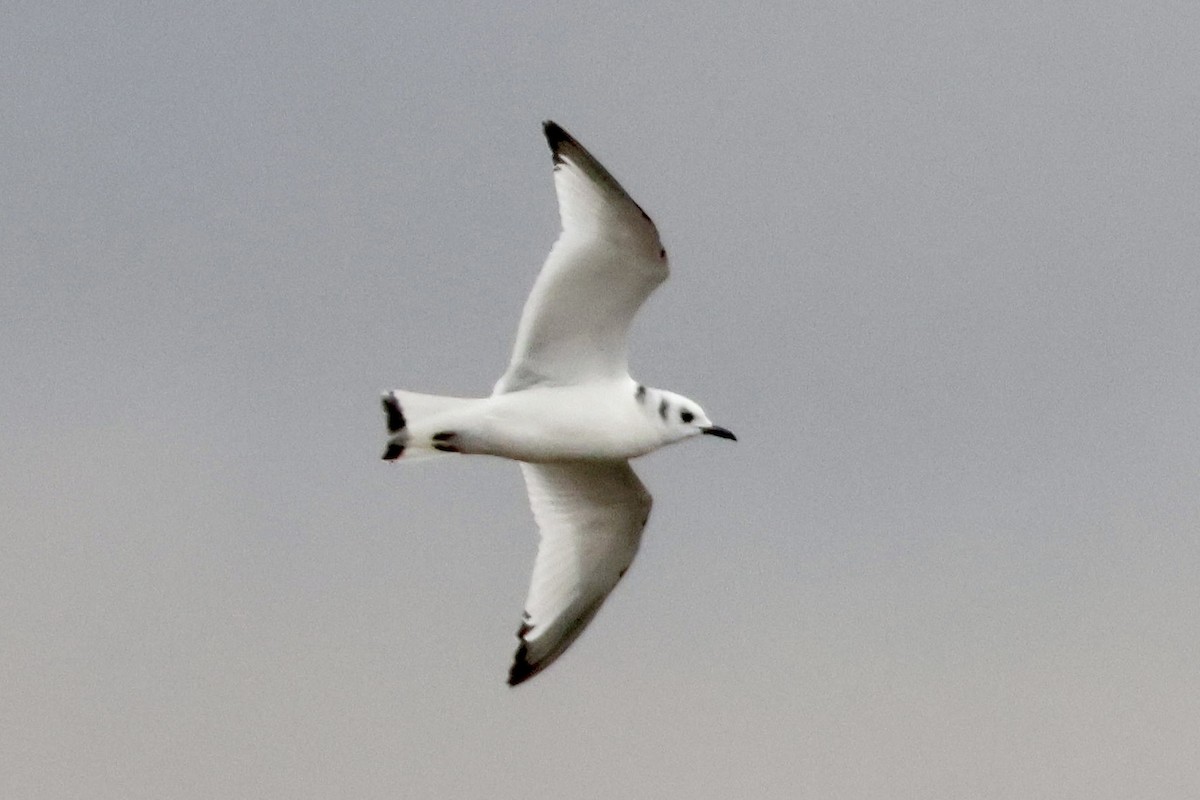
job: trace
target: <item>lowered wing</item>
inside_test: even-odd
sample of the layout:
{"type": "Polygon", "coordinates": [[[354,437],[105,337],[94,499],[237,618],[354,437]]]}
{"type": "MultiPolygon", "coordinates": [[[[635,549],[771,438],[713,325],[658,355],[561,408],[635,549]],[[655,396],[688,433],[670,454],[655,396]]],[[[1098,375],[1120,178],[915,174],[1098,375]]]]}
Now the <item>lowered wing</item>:
{"type": "Polygon", "coordinates": [[[554,661],[581,633],[632,562],[651,508],[651,497],[627,462],[581,461],[546,464],[521,463],[534,516],[540,530],[541,538],[521,627],[518,631],[519,643],[507,682],[514,686],[532,677],[554,661]]]}

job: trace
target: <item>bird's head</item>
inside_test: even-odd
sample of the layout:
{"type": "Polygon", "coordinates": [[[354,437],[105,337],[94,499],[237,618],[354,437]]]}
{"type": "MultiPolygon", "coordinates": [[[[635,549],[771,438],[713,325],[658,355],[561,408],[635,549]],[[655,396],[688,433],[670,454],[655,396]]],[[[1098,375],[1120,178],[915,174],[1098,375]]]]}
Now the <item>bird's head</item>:
{"type": "Polygon", "coordinates": [[[638,387],[639,399],[646,407],[646,412],[661,430],[666,442],[672,443],[703,434],[736,441],[736,436],[727,429],[713,424],[699,404],[688,398],[670,391],[638,387]]]}

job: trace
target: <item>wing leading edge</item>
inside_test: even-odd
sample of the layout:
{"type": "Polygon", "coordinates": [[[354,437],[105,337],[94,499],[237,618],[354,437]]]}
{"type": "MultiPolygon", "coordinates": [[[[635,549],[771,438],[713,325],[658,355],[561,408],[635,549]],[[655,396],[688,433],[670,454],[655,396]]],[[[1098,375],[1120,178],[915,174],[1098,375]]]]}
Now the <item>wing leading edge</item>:
{"type": "Polygon", "coordinates": [[[520,641],[507,681],[514,687],[550,665],[582,632],[633,561],[652,505],[652,498],[627,462],[579,462],[544,464],[521,463],[533,512],[541,536],[522,622],[517,634],[520,641]]]}
{"type": "Polygon", "coordinates": [[[667,257],[653,222],[604,167],[588,151],[556,123],[546,122],[543,127],[554,158],[554,179],[562,227],[524,307],[510,364],[495,388],[496,393],[511,392],[541,384],[569,385],[627,374],[627,335],[632,319],[647,297],[668,275],[667,257]]]}

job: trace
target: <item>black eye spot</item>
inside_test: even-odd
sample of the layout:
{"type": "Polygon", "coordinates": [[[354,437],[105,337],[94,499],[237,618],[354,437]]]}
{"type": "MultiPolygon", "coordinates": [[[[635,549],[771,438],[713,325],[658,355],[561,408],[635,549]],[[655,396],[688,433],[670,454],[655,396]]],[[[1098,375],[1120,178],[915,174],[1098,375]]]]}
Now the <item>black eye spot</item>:
{"type": "Polygon", "coordinates": [[[682,410],[680,416],[681,421],[685,423],[690,423],[695,419],[694,415],[691,411],[687,410],[682,410]]]}

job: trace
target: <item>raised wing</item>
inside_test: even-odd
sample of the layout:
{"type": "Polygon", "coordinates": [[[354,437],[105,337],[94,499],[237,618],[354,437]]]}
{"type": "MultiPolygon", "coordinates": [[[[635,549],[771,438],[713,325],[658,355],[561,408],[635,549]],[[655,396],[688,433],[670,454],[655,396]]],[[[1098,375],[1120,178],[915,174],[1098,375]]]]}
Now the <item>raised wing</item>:
{"type": "Polygon", "coordinates": [[[521,463],[534,516],[542,534],[519,635],[520,642],[507,681],[514,686],[532,677],[554,661],[581,633],[632,562],[651,508],[651,497],[627,462],[575,462],[544,464],[521,463]]]}
{"type": "Polygon", "coordinates": [[[627,335],[632,319],[646,298],[668,275],[667,257],[653,222],[597,160],[559,125],[546,121],[543,128],[553,154],[555,185],[563,228],[537,278],[523,312],[510,365],[495,387],[496,394],[515,391],[539,384],[569,385],[627,374],[627,335]]]}

